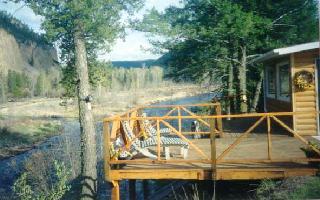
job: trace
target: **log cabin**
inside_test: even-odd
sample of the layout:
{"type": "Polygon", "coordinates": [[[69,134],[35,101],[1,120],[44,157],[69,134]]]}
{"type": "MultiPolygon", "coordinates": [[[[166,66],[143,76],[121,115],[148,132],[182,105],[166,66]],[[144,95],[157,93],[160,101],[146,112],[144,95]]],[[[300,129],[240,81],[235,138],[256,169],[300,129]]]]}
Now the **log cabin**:
{"type": "Polygon", "coordinates": [[[295,132],[301,135],[319,135],[319,115],[313,114],[319,110],[319,81],[319,68],[317,64],[317,60],[319,57],[319,42],[312,42],[283,48],[275,49],[267,53],[266,53],[254,60],[255,63],[263,63],[264,69],[264,112],[305,112],[305,114],[298,115],[286,120],[290,123],[295,132]]]}

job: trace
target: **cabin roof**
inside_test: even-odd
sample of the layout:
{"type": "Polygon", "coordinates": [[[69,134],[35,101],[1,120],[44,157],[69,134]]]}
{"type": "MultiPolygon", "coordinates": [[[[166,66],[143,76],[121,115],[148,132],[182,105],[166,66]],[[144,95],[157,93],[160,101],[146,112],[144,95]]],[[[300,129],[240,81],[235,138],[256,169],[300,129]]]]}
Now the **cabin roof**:
{"type": "Polygon", "coordinates": [[[316,42],[306,43],[292,46],[288,47],[275,49],[268,52],[264,54],[253,60],[252,61],[251,63],[259,62],[263,62],[271,59],[276,58],[281,56],[299,52],[316,49],[319,48],[319,43],[318,41],[316,42]]]}

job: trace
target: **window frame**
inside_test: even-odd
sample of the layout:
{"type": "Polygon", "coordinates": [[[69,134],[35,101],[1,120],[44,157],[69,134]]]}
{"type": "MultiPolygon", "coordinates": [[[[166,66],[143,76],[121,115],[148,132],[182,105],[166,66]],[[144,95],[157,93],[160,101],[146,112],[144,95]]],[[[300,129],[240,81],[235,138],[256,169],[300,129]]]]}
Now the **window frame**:
{"type": "Polygon", "coordinates": [[[275,67],[273,66],[269,66],[267,67],[266,68],[266,81],[267,79],[266,86],[266,93],[267,98],[269,98],[276,99],[277,89],[277,77],[276,75],[277,71],[275,67]],[[275,76],[273,76],[274,82],[274,92],[272,93],[271,94],[269,88],[270,80],[271,80],[269,76],[269,71],[273,69],[275,76]]]}
{"type": "Polygon", "coordinates": [[[291,69],[290,62],[286,61],[275,64],[277,65],[276,66],[276,89],[276,99],[287,102],[290,102],[291,96],[291,78],[290,73],[291,75],[291,69]],[[289,77],[288,94],[286,95],[284,95],[280,93],[281,91],[280,73],[280,68],[286,66],[288,67],[288,79],[289,77]]]}

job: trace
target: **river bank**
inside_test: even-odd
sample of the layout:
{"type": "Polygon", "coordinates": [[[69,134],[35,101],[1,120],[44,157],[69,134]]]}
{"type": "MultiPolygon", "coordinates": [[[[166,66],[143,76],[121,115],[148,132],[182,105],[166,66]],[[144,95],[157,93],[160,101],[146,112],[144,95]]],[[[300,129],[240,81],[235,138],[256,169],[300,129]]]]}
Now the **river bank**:
{"type": "MultiPolygon", "coordinates": [[[[51,137],[60,134],[62,129],[61,120],[67,118],[72,118],[76,119],[78,115],[77,103],[74,99],[46,98],[38,98],[36,99],[28,99],[17,102],[10,102],[0,105],[0,160],[19,154],[34,148],[51,137]]],[[[133,107],[141,105],[147,105],[159,102],[177,99],[190,96],[194,96],[208,92],[209,90],[196,85],[177,85],[173,86],[165,86],[158,88],[152,88],[143,90],[112,92],[108,93],[95,99],[93,105],[93,110],[96,122],[101,121],[103,117],[119,114],[133,107]]]]}
{"type": "MultiPolygon", "coordinates": [[[[101,120],[101,118],[118,114],[136,106],[143,105],[147,105],[163,101],[173,100],[185,97],[194,96],[212,91],[214,88],[205,88],[198,85],[190,84],[175,84],[177,85],[164,86],[156,88],[152,88],[129,91],[120,91],[108,92],[101,96],[94,96],[93,107],[93,112],[96,120],[101,120]]],[[[0,115],[14,117],[51,118],[74,118],[78,117],[78,110],[77,101],[74,99],[48,98],[32,98],[17,102],[10,102],[0,105],[0,115]]]]}
{"type": "MultiPolygon", "coordinates": [[[[73,118],[69,119],[62,118],[61,120],[63,128],[60,135],[50,138],[33,149],[7,159],[0,160],[0,196],[7,197],[3,199],[14,199],[14,194],[12,190],[13,185],[22,172],[27,172],[33,174],[38,179],[34,182],[42,181],[46,173],[51,170],[53,161],[57,160],[58,161],[64,163],[71,172],[69,179],[71,181],[76,178],[80,171],[80,130],[79,123],[73,118]]],[[[96,123],[97,131],[97,142],[98,168],[99,180],[98,178],[99,195],[99,199],[109,199],[111,194],[111,189],[109,184],[104,179],[103,164],[102,160],[103,156],[102,133],[102,122],[96,123]]],[[[158,103],[155,105],[172,104],[192,104],[196,103],[207,102],[213,96],[210,94],[203,94],[195,96],[175,99],[171,98],[167,101],[158,103]]],[[[156,192],[163,186],[156,183],[154,184],[149,184],[150,190],[156,192]]],[[[123,197],[127,196],[127,191],[123,188],[123,197]]],[[[127,187],[125,181],[123,181],[123,187],[127,187]]]]}
{"type": "Polygon", "coordinates": [[[24,117],[17,117],[13,118],[9,117],[4,117],[0,119],[0,160],[5,159],[30,150],[42,143],[51,137],[57,135],[61,133],[62,126],[60,120],[31,119],[24,117]]]}

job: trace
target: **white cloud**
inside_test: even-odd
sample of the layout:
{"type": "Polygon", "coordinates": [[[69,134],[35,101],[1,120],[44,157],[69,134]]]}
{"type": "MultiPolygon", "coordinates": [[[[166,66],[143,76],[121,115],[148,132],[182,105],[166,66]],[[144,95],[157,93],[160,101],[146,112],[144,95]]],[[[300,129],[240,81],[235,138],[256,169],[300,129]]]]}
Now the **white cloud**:
{"type": "MultiPolygon", "coordinates": [[[[105,60],[132,60],[155,59],[161,56],[142,50],[147,49],[151,47],[151,45],[148,41],[144,33],[139,32],[135,31],[128,31],[128,35],[126,36],[125,41],[119,38],[113,47],[111,52],[103,55],[100,55],[99,58],[105,60]]],[[[40,28],[43,17],[34,14],[32,10],[20,3],[18,4],[13,3],[9,2],[8,3],[4,3],[0,1],[0,10],[5,10],[13,15],[24,23],[29,25],[33,29],[37,32],[42,32],[40,28]]],[[[180,5],[180,0],[146,0],[144,8],[134,17],[141,18],[146,11],[154,7],[158,10],[162,11],[166,8],[172,5],[176,6],[180,5]]]]}
{"type": "Polygon", "coordinates": [[[35,15],[33,11],[22,3],[16,3],[8,2],[4,3],[4,2],[0,0],[0,10],[4,10],[11,14],[15,17],[20,20],[24,23],[28,25],[34,30],[37,32],[43,32],[40,27],[41,27],[41,23],[43,19],[44,18],[38,15],[35,15]]]}
{"type": "Polygon", "coordinates": [[[105,60],[119,61],[120,60],[135,60],[152,59],[156,59],[160,57],[161,56],[144,50],[151,48],[151,44],[148,41],[144,33],[136,31],[128,30],[128,34],[124,40],[123,39],[119,39],[117,40],[115,46],[111,49],[113,49],[110,53],[104,54],[99,56],[100,59],[105,60]]]}
{"type": "MultiPolygon", "coordinates": [[[[142,49],[147,49],[151,47],[151,45],[148,41],[144,33],[139,32],[135,31],[130,31],[126,37],[125,41],[119,40],[117,41],[116,45],[112,48],[112,52],[104,55],[100,55],[100,58],[106,60],[110,60],[114,61],[119,60],[136,60],[153,59],[158,59],[161,55],[154,54],[150,52],[145,51],[142,49]]],[[[170,6],[177,6],[181,5],[180,0],[146,0],[144,8],[138,13],[136,17],[141,18],[146,11],[154,7],[158,10],[161,11],[170,6]]]]}

